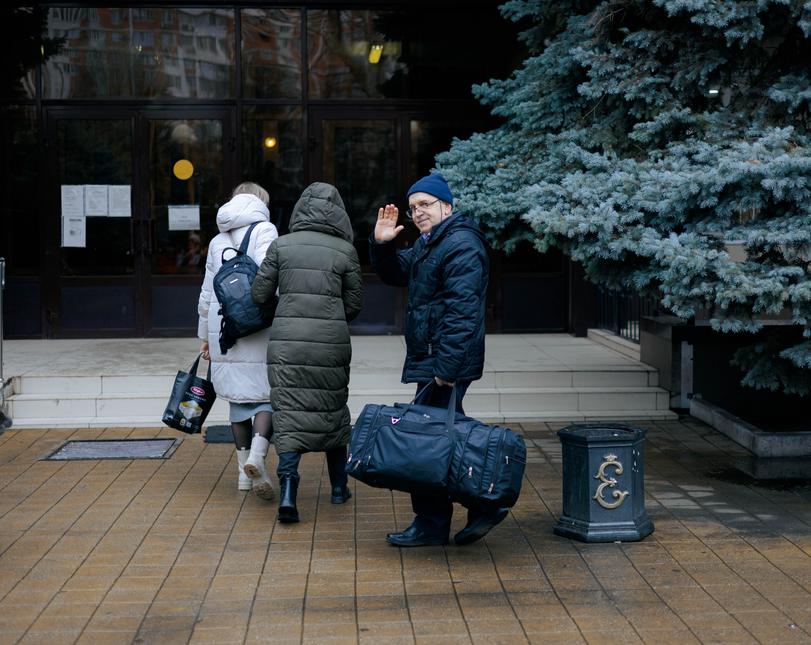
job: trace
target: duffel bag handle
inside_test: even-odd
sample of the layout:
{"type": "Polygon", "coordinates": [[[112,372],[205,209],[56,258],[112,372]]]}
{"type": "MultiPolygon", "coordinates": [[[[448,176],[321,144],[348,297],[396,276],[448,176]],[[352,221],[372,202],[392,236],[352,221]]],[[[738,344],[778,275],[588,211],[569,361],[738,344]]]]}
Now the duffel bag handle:
{"type": "MultiPolygon", "coordinates": [[[[447,410],[446,431],[450,434],[454,427],[455,421],[456,409],[457,393],[456,384],[450,387],[452,390],[447,410]]],[[[414,405],[419,397],[430,388],[436,386],[436,382],[432,379],[421,389],[417,391],[414,398],[409,405],[414,405]]]]}

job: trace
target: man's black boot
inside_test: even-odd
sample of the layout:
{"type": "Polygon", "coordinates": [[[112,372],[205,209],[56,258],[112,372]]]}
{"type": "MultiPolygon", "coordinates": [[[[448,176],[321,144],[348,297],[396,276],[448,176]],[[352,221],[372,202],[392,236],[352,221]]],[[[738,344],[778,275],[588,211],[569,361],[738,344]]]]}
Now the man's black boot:
{"type": "Polygon", "coordinates": [[[280,499],[278,513],[278,520],[282,523],[295,523],[299,522],[299,516],[296,504],[296,499],[298,483],[298,479],[290,475],[284,475],[279,478],[280,486],[280,499]]]}
{"type": "Polygon", "coordinates": [[[469,544],[478,540],[485,536],[492,528],[505,519],[508,513],[508,508],[500,508],[493,511],[484,513],[480,512],[474,512],[471,508],[468,512],[468,521],[465,527],[454,536],[454,542],[458,545],[464,545],[469,544]]]}
{"type": "Polygon", "coordinates": [[[352,497],[352,494],[348,487],[344,485],[345,486],[336,486],[332,487],[331,494],[331,504],[343,504],[352,497]]]}
{"type": "Polygon", "coordinates": [[[412,523],[408,528],[401,532],[391,533],[387,534],[386,541],[393,545],[401,547],[430,546],[448,544],[448,536],[426,531],[418,527],[416,523],[412,523]]]}

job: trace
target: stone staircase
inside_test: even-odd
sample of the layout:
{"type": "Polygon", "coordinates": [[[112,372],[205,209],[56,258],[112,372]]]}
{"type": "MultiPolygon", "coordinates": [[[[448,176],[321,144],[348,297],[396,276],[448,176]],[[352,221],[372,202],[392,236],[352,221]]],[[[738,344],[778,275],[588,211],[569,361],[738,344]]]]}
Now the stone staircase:
{"type": "MultiPolygon", "coordinates": [[[[493,423],[508,420],[563,421],[657,419],[676,418],[668,408],[669,392],[658,387],[658,373],[652,368],[593,341],[561,334],[488,336],[488,357],[483,378],[472,385],[464,401],[467,414],[493,423]]],[[[12,376],[12,395],[8,403],[15,428],[52,427],[158,427],[177,369],[187,369],[196,354],[196,340],[139,339],[114,341],[7,341],[7,353],[13,352],[15,343],[53,343],[53,356],[38,346],[25,369],[21,355],[10,361],[22,365],[12,376]],[[171,353],[161,352],[162,345],[175,347],[171,353]],[[79,363],[73,374],[64,366],[79,363]],[[82,344],[78,349],[63,343],[82,344]]],[[[399,383],[404,347],[402,337],[353,337],[353,357],[349,404],[354,419],[366,403],[408,402],[416,387],[399,383]]],[[[228,403],[218,399],[208,418],[208,424],[228,422],[228,403]]],[[[198,372],[204,374],[203,361],[198,372]]]]}

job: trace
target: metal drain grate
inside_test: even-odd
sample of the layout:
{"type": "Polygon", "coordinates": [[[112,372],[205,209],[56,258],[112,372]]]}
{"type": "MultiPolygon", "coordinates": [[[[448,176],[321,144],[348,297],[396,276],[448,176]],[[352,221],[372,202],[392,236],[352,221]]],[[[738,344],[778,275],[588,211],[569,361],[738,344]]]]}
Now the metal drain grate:
{"type": "Polygon", "coordinates": [[[141,439],[119,440],[69,440],[60,445],[56,450],[42,460],[85,460],[108,459],[168,459],[182,440],[178,439],[141,439]]]}

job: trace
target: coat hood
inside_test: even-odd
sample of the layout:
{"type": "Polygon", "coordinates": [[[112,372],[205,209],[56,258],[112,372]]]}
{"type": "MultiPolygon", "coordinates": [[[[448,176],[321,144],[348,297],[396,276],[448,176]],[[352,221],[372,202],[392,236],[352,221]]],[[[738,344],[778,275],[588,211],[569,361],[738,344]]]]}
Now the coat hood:
{"type": "Polygon", "coordinates": [[[238,194],[218,209],[216,220],[219,231],[223,233],[249,225],[256,222],[269,222],[269,211],[266,205],[257,197],[251,194],[238,194]]]}
{"type": "Polygon", "coordinates": [[[339,237],[350,243],[353,243],[353,229],[342,199],[337,189],[329,183],[315,182],[306,188],[294,207],[290,221],[290,231],[316,231],[339,237]]]}
{"type": "Polygon", "coordinates": [[[476,235],[487,248],[488,244],[486,237],[473,219],[461,212],[456,212],[432,229],[430,237],[428,239],[427,244],[435,244],[440,239],[452,231],[461,229],[465,229],[476,235]]]}

